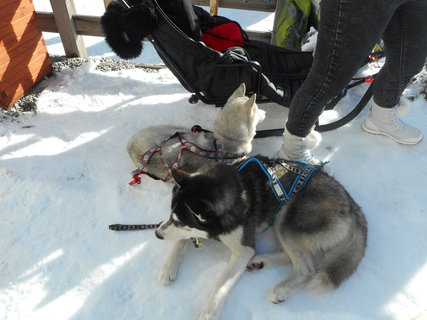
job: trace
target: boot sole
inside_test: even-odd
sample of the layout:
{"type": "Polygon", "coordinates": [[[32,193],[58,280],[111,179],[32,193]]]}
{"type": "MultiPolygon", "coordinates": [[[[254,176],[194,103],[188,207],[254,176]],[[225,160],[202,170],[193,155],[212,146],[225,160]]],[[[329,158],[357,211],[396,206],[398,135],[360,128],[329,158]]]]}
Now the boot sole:
{"type": "Polygon", "coordinates": [[[386,136],[398,143],[406,145],[413,145],[417,144],[423,140],[423,136],[418,140],[413,142],[409,142],[396,139],[396,138],[391,135],[384,132],[371,129],[367,128],[364,123],[363,121],[361,126],[363,130],[369,133],[377,135],[381,135],[386,136]]]}

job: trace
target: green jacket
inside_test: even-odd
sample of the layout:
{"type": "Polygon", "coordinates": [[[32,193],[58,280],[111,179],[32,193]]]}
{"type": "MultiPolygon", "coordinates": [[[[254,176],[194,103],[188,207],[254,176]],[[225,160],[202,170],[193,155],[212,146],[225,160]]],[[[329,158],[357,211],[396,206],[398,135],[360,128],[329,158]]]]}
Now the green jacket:
{"type": "Polygon", "coordinates": [[[278,3],[276,16],[276,20],[274,24],[273,37],[273,43],[278,46],[291,49],[301,49],[301,43],[305,34],[309,31],[309,27],[310,15],[317,16],[317,12],[313,12],[315,9],[310,0],[278,0],[278,3]]]}

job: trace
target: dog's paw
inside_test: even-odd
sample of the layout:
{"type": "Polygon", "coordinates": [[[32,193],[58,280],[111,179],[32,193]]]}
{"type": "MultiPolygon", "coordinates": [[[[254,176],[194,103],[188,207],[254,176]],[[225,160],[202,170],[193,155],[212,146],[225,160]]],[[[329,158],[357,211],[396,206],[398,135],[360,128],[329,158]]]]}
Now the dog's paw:
{"type": "Polygon", "coordinates": [[[269,301],[275,304],[281,303],[284,302],[289,295],[287,292],[286,288],[282,287],[278,287],[280,288],[275,288],[269,293],[268,297],[269,301]]]}
{"type": "Polygon", "coordinates": [[[263,258],[259,256],[254,256],[249,262],[246,268],[246,270],[250,272],[254,272],[264,268],[264,263],[263,258]]]}
{"type": "Polygon", "coordinates": [[[170,265],[164,265],[161,270],[159,275],[158,280],[161,285],[168,285],[172,282],[176,280],[177,272],[178,268],[170,265]]]}
{"type": "Polygon", "coordinates": [[[261,262],[251,262],[247,265],[246,270],[250,272],[254,272],[264,268],[264,262],[260,261],[261,262]]]}

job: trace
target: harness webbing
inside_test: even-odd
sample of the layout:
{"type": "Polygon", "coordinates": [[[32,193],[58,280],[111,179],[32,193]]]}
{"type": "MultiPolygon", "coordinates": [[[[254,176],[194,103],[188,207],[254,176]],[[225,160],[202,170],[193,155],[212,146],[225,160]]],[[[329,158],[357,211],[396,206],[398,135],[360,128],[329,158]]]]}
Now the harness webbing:
{"type": "Polygon", "coordinates": [[[301,190],[302,190],[314,172],[320,168],[320,166],[312,165],[311,164],[297,161],[277,161],[277,163],[281,165],[290,172],[297,174],[289,190],[286,191],[276,174],[276,168],[270,166],[256,158],[250,158],[237,168],[238,172],[240,172],[250,163],[257,163],[270,182],[270,186],[276,198],[279,202],[279,204],[274,213],[274,214],[268,223],[269,228],[274,222],[276,215],[284,205],[286,205],[289,200],[301,190]],[[292,164],[292,163],[302,166],[302,169],[292,164]]]}
{"type": "Polygon", "coordinates": [[[185,138],[183,132],[177,132],[164,140],[160,145],[154,146],[143,154],[141,158],[141,163],[139,167],[131,173],[134,180],[128,183],[131,185],[141,183],[141,179],[139,176],[143,174],[147,175],[155,179],[159,179],[165,182],[171,178],[171,171],[173,168],[177,168],[181,166],[184,149],[196,155],[204,158],[213,159],[216,161],[223,161],[235,159],[243,157],[243,155],[239,155],[227,154],[221,151],[221,145],[218,139],[214,139],[213,143],[214,150],[207,150],[199,147],[185,138]],[[162,149],[164,145],[174,138],[178,138],[181,148],[178,153],[176,158],[171,163],[167,163],[163,157],[162,149]],[[163,178],[154,176],[149,173],[144,171],[151,160],[156,153],[159,153],[160,162],[168,173],[163,178]]]}

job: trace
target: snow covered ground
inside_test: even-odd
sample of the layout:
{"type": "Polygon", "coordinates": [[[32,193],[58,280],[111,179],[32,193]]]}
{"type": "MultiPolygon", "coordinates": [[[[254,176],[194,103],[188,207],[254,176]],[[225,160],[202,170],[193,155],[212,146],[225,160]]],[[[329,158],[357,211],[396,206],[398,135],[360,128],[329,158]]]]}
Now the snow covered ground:
{"type": "MultiPolygon", "coordinates": [[[[117,233],[107,229],[113,223],[156,223],[168,217],[171,185],[145,178],[141,185],[129,186],[130,172],[135,169],[125,149],[128,138],[142,128],[162,124],[190,126],[197,124],[211,129],[218,110],[202,103],[192,105],[187,102],[188,94],[169,71],[147,72],[139,69],[105,72],[95,70],[97,59],[76,70],[62,70],[44,84],[48,87],[39,98],[37,114],[25,113],[16,118],[5,117],[0,122],[0,319],[194,319],[207,299],[220,272],[225,267],[228,251],[217,241],[206,242],[203,250],[189,250],[175,283],[163,288],[157,281],[157,275],[169,246],[168,242],[158,240],[151,231],[117,233]]],[[[289,268],[280,267],[244,274],[229,296],[222,313],[222,319],[241,320],[289,319],[298,320],[427,319],[427,213],[426,180],[427,140],[415,146],[403,146],[383,137],[370,135],[361,131],[360,124],[367,114],[365,109],[355,120],[340,129],[322,134],[324,140],[313,152],[322,159],[328,159],[334,174],[363,209],[369,224],[368,245],[365,256],[356,273],[334,292],[315,297],[299,292],[282,304],[272,305],[266,298],[269,290],[289,273],[289,268]]],[[[414,98],[411,111],[404,120],[420,129],[427,135],[427,103],[420,93],[422,89],[419,81],[408,88],[403,95],[414,98]]],[[[283,127],[288,111],[274,104],[262,104],[268,115],[259,128],[283,127]]],[[[257,139],[254,143],[254,153],[273,155],[281,143],[281,137],[257,139]]],[[[259,235],[258,251],[267,252],[275,247],[271,231],[259,235]]],[[[111,50],[98,38],[99,43],[89,46],[90,55],[107,56],[111,50]]],[[[358,89],[350,93],[341,103],[351,103],[359,99],[362,92],[358,89]]],[[[57,49],[47,41],[53,54],[57,49]]],[[[232,17],[240,22],[241,15],[232,17]]],[[[40,0],[36,4],[47,4],[40,0]]]]}

